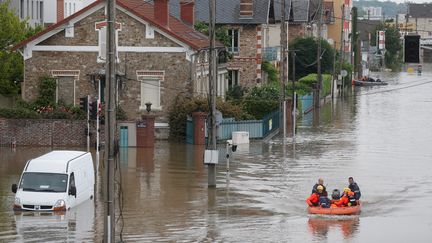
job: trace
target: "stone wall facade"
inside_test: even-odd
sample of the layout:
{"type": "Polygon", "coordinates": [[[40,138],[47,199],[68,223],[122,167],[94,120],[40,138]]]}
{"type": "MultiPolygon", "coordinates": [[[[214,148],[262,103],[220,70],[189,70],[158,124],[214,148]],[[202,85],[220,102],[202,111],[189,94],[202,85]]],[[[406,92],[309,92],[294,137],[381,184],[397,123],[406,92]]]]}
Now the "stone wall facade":
{"type": "MultiPolygon", "coordinates": [[[[129,119],[133,120],[141,117],[145,110],[141,103],[141,88],[142,80],[138,80],[137,71],[155,71],[162,72],[164,76],[160,83],[160,95],[161,109],[152,109],[157,118],[157,122],[167,122],[167,116],[168,110],[178,93],[191,91],[191,63],[186,57],[186,53],[164,52],[135,52],[121,51],[119,55],[119,62],[116,70],[123,75],[118,94],[119,102],[129,119]]],[[[60,51],[39,51],[33,50],[31,58],[25,60],[25,78],[22,95],[24,100],[30,101],[36,99],[40,79],[44,76],[53,76],[53,71],[75,71],[75,89],[67,91],[74,94],[75,105],[79,105],[79,98],[88,95],[96,98],[97,92],[97,83],[93,83],[90,75],[104,70],[104,63],[97,63],[98,52],[60,51]]],[[[118,33],[119,46],[172,47],[182,47],[178,43],[154,30],[154,38],[146,38],[146,25],[118,10],[117,15],[117,22],[121,23],[121,29],[118,33]]],[[[95,28],[95,23],[105,21],[104,9],[101,9],[74,24],[74,37],[65,37],[65,30],[60,32],[43,41],[38,45],[79,46],[98,46],[98,32],[95,28]]]]}
{"type": "Polygon", "coordinates": [[[257,47],[258,39],[258,31],[262,31],[260,25],[249,24],[251,25],[226,25],[225,27],[229,29],[239,29],[239,53],[232,58],[228,63],[227,70],[239,70],[240,76],[239,85],[246,87],[253,87],[260,82],[260,77],[261,73],[257,74],[257,65],[261,65],[261,52],[260,54],[257,47]]]}

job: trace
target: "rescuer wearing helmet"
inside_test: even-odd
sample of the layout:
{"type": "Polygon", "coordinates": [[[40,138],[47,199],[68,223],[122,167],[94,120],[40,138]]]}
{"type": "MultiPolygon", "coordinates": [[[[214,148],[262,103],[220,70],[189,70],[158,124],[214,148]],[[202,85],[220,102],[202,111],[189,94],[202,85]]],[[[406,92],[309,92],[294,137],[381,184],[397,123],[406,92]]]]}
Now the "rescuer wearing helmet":
{"type": "Polygon", "coordinates": [[[337,207],[341,207],[350,206],[349,194],[352,193],[350,189],[348,188],[344,188],[343,194],[344,195],[340,198],[341,199],[333,204],[337,206],[337,207]]]}
{"type": "Polygon", "coordinates": [[[317,188],[316,192],[312,193],[306,200],[306,202],[310,207],[315,206],[319,206],[319,198],[322,196],[324,188],[322,185],[318,185],[317,188]]]}
{"type": "Polygon", "coordinates": [[[312,194],[316,192],[317,192],[317,187],[321,185],[323,188],[323,192],[326,192],[326,187],[324,186],[324,182],[322,178],[319,178],[317,183],[314,185],[312,190],[312,194]]]}

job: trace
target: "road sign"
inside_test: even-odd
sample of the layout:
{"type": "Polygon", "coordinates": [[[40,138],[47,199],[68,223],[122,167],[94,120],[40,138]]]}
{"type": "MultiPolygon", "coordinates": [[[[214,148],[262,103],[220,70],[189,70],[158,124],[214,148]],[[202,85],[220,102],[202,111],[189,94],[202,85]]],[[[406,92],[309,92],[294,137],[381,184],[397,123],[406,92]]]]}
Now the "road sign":
{"type": "Polygon", "coordinates": [[[346,77],[348,74],[347,70],[341,70],[341,75],[342,77],[346,77]]]}

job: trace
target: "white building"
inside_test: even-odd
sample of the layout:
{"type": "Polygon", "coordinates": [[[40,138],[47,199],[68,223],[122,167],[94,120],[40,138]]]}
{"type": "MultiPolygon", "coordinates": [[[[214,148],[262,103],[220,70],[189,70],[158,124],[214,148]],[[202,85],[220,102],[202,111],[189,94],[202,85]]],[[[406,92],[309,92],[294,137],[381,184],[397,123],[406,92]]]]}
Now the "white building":
{"type": "Polygon", "coordinates": [[[380,7],[363,7],[363,11],[365,12],[364,17],[366,19],[381,19],[382,17],[382,8],[380,7]]]}
{"type": "MultiPolygon", "coordinates": [[[[95,0],[11,0],[10,7],[21,20],[28,20],[29,25],[33,26],[40,25],[51,25],[69,16],[90,4],[95,0]]],[[[4,2],[6,0],[0,0],[0,1],[4,2]]]]}

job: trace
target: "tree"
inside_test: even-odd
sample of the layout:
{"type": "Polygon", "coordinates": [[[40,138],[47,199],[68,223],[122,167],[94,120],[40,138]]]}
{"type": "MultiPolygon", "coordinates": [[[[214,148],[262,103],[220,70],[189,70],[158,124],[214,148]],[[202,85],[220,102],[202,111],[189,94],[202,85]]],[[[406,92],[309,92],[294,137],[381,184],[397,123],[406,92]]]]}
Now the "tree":
{"type": "Polygon", "coordinates": [[[21,56],[18,52],[11,52],[11,48],[18,43],[28,37],[36,33],[42,29],[42,27],[32,28],[27,25],[27,21],[22,21],[9,10],[9,0],[4,2],[0,3],[0,21],[1,25],[0,32],[0,93],[4,95],[16,95],[19,91],[19,87],[18,83],[23,80],[23,60],[21,56]]]}
{"type": "MultiPolygon", "coordinates": [[[[293,40],[289,46],[289,50],[296,50],[296,59],[295,63],[296,69],[296,73],[295,77],[297,81],[299,77],[304,77],[311,73],[316,73],[317,69],[317,59],[316,61],[317,54],[317,50],[318,42],[315,38],[311,37],[300,37],[293,40]]],[[[322,56],[321,67],[322,73],[331,73],[333,69],[333,60],[334,50],[326,40],[321,39],[322,52],[322,56]]],[[[289,71],[290,72],[289,76],[292,80],[292,68],[290,68],[289,71]]]]}
{"type": "Polygon", "coordinates": [[[402,44],[399,31],[396,27],[389,26],[387,25],[381,24],[376,27],[374,32],[371,36],[371,46],[377,46],[376,40],[377,32],[382,30],[385,31],[385,60],[386,66],[390,68],[394,71],[399,69],[402,62],[402,44]]]}

